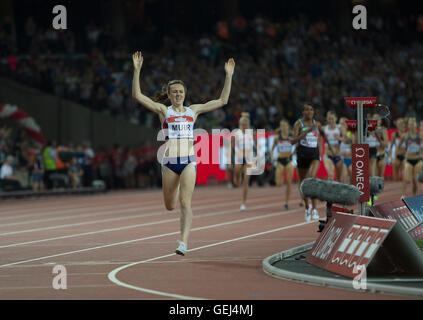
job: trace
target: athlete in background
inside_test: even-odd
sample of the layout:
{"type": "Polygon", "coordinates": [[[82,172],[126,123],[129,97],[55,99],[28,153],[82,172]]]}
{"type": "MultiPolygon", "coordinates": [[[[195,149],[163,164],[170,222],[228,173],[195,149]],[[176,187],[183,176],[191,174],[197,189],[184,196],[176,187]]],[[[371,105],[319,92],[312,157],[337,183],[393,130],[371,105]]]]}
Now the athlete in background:
{"type": "Polygon", "coordinates": [[[235,154],[234,172],[233,181],[235,186],[238,187],[242,184],[242,202],[240,208],[241,212],[246,210],[246,205],[247,197],[249,186],[250,175],[247,174],[247,169],[252,168],[253,164],[252,158],[254,153],[254,148],[256,136],[252,131],[247,134],[246,130],[250,129],[250,122],[249,113],[243,112],[239,120],[239,130],[236,131],[234,144],[235,154]]]}
{"type": "Polygon", "coordinates": [[[421,171],[422,167],[421,155],[423,147],[422,143],[423,139],[423,132],[417,132],[417,123],[415,118],[409,118],[407,124],[408,130],[408,134],[403,136],[399,142],[399,144],[405,143],[407,147],[406,152],[406,160],[402,184],[402,195],[406,196],[407,185],[412,181],[412,191],[413,195],[417,195],[418,185],[418,173],[421,171]]]}
{"type": "Polygon", "coordinates": [[[278,151],[277,163],[275,173],[275,180],[276,186],[280,187],[282,185],[284,178],[284,174],[286,174],[286,187],[284,209],[289,209],[288,205],[289,199],[291,192],[291,187],[293,175],[294,168],[292,162],[292,157],[294,149],[293,138],[290,132],[289,122],[284,119],[280,121],[280,127],[275,130],[275,137],[273,145],[271,149],[270,155],[272,164],[274,163],[273,152],[276,146],[278,151]]]}
{"type": "MultiPolygon", "coordinates": [[[[320,163],[320,156],[322,153],[322,135],[323,131],[319,122],[314,119],[314,109],[310,104],[306,103],[303,107],[302,112],[303,116],[294,123],[294,138],[292,143],[298,143],[297,150],[297,168],[299,179],[299,187],[302,181],[307,177],[315,177],[317,173],[320,163]]],[[[307,221],[320,219],[316,206],[316,199],[311,199],[311,203],[307,197],[303,198],[305,206],[305,220],[307,221]]]]}
{"type": "Polygon", "coordinates": [[[393,168],[393,175],[394,181],[400,181],[400,173],[403,172],[405,164],[405,156],[407,147],[404,141],[400,146],[399,142],[404,135],[407,135],[405,124],[405,118],[398,118],[395,122],[396,128],[397,126],[397,130],[391,137],[391,142],[390,147],[388,153],[391,157],[391,161],[393,168]]]}
{"type": "Polygon", "coordinates": [[[328,111],[326,118],[327,124],[324,128],[324,132],[327,139],[325,142],[325,155],[323,159],[324,164],[326,170],[328,174],[328,180],[334,180],[334,171],[336,174],[336,180],[341,181],[343,166],[343,160],[341,154],[340,148],[341,140],[341,131],[338,124],[336,123],[337,119],[336,114],[332,111],[328,111]],[[331,148],[330,150],[328,144],[330,144],[331,148]]]}
{"type": "Polygon", "coordinates": [[[340,148],[340,152],[343,159],[343,165],[342,176],[341,180],[349,184],[351,180],[352,172],[352,155],[351,151],[352,143],[354,143],[355,136],[353,132],[349,131],[346,122],[347,118],[341,117],[339,121],[339,125],[341,134],[340,140],[341,140],[340,148]]]}

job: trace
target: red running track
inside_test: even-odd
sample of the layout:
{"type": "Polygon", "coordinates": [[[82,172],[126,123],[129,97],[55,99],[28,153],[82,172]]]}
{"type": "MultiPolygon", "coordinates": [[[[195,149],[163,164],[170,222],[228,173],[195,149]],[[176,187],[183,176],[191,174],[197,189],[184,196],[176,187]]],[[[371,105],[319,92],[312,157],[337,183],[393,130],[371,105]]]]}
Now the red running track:
{"type": "MultiPolygon", "coordinates": [[[[163,206],[161,191],[136,191],[114,192],[98,195],[3,201],[0,209],[0,299],[15,299],[212,299],[269,300],[292,299],[396,299],[400,297],[321,287],[285,281],[268,276],[262,270],[262,259],[281,251],[314,241],[318,237],[317,222],[304,222],[303,208],[299,206],[300,200],[298,185],[294,183],[289,210],[282,210],[284,187],[250,187],[246,213],[239,210],[242,189],[228,189],[223,186],[196,187],[193,198],[194,219],[190,236],[189,251],[184,258],[173,253],[179,238],[179,209],[169,213],[163,206]],[[65,266],[67,273],[66,290],[53,289],[53,268],[57,265],[65,266]]],[[[384,191],[379,197],[378,203],[400,198],[400,183],[386,182],[384,191]]],[[[320,203],[319,215],[324,216],[324,203],[320,203]]]]}

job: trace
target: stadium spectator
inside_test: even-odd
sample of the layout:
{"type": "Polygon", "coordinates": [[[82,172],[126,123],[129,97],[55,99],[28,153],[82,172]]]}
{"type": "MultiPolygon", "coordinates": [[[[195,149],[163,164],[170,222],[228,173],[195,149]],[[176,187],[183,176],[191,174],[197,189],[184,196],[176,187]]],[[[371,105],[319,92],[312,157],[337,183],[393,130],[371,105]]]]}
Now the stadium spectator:
{"type": "Polygon", "coordinates": [[[81,180],[83,173],[83,172],[82,168],[78,162],[78,158],[74,156],[71,160],[70,165],[67,170],[68,170],[68,174],[70,182],[70,186],[72,189],[76,189],[81,187],[81,180]]]}
{"type": "Polygon", "coordinates": [[[1,167],[0,172],[1,185],[0,188],[3,189],[14,190],[18,190],[21,188],[21,184],[18,177],[15,176],[13,172],[13,168],[14,160],[13,156],[9,155],[6,159],[6,160],[1,167]]]}
{"type": "Polygon", "coordinates": [[[32,151],[29,166],[29,172],[31,172],[31,174],[32,190],[35,192],[44,190],[44,185],[43,181],[44,173],[44,164],[41,152],[40,150],[34,148],[32,151]]]}
{"type": "Polygon", "coordinates": [[[56,162],[58,155],[57,157],[56,146],[56,141],[48,141],[46,146],[43,151],[43,157],[45,173],[44,174],[44,185],[45,185],[47,189],[51,189],[53,185],[50,176],[56,172],[56,162]]]}
{"type": "Polygon", "coordinates": [[[120,145],[116,143],[113,148],[110,152],[109,156],[111,161],[112,172],[113,182],[113,188],[123,188],[124,184],[123,177],[123,169],[124,155],[122,149],[120,145]]]}
{"type": "Polygon", "coordinates": [[[78,144],[76,148],[74,152],[73,151],[73,156],[76,157],[79,167],[83,170],[84,166],[85,168],[86,160],[86,156],[83,148],[82,145],[78,144]]]}
{"type": "Polygon", "coordinates": [[[113,174],[111,162],[108,154],[104,146],[100,146],[99,150],[95,155],[93,159],[93,171],[94,169],[96,179],[99,179],[105,181],[107,188],[109,189],[113,188],[113,174]]]}
{"type": "MultiPolygon", "coordinates": [[[[287,118],[292,123],[300,115],[297,109],[305,101],[310,101],[317,106],[321,106],[323,115],[330,109],[336,109],[341,116],[351,117],[351,111],[345,107],[344,96],[372,94],[386,99],[385,103],[393,106],[393,113],[403,117],[407,110],[407,106],[412,105],[418,115],[423,112],[423,75],[421,71],[423,47],[421,43],[412,40],[416,31],[412,21],[401,22],[401,26],[410,34],[407,41],[398,38],[398,33],[388,32],[392,28],[386,19],[380,24],[380,18],[375,17],[375,27],[363,33],[340,34],[339,30],[329,21],[320,20],[311,21],[305,16],[275,23],[262,14],[248,19],[238,17],[224,29],[224,38],[205,33],[196,39],[188,33],[173,36],[165,35],[161,46],[153,53],[144,53],[152,56],[149,60],[149,65],[155,72],[147,79],[143,79],[151,92],[159,91],[165,75],[171,73],[176,79],[182,74],[189,74],[187,81],[192,89],[188,93],[187,102],[205,99],[216,94],[220,83],[212,86],[202,84],[201,78],[213,76],[215,67],[234,50],[239,56],[240,73],[236,75],[237,84],[234,88],[230,103],[252,113],[253,126],[273,127],[275,118],[287,118]],[[249,92],[254,92],[258,87],[262,89],[250,99],[249,92]],[[384,50],[388,46],[392,50],[384,50]]],[[[47,53],[34,56],[29,60],[22,55],[24,46],[17,47],[17,77],[21,81],[79,102],[98,111],[108,111],[114,114],[125,114],[132,122],[148,126],[149,117],[129,103],[131,77],[128,73],[127,42],[125,37],[112,50],[106,50],[113,41],[107,28],[91,22],[84,33],[65,36],[61,32],[56,39],[29,17],[25,26],[25,39],[32,39],[28,46],[36,51],[43,47],[47,53]],[[66,54],[70,51],[69,45],[56,45],[68,41],[68,37],[76,43],[74,50],[82,55],[72,59],[49,56],[48,51],[66,54]]],[[[204,127],[212,128],[216,121],[211,115],[203,120],[208,123],[204,127]]],[[[230,111],[230,107],[225,111],[225,116],[231,118],[230,111]]],[[[236,120],[228,129],[233,129],[238,125],[236,120]]],[[[153,119],[153,126],[160,126],[157,120],[153,119]]]]}
{"type": "Polygon", "coordinates": [[[122,171],[123,176],[124,180],[124,184],[125,188],[134,188],[136,184],[135,175],[135,171],[137,164],[137,160],[133,152],[130,148],[125,148],[124,153],[124,161],[122,171]]]}
{"type": "Polygon", "coordinates": [[[119,111],[121,111],[124,100],[124,98],[119,88],[116,88],[110,96],[109,95],[108,102],[108,111],[109,111],[111,115],[115,115],[119,113],[119,111]]]}
{"type": "Polygon", "coordinates": [[[85,156],[85,164],[83,167],[84,174],[83,185],[86,187],[90,187],[92,186],[93,176],[93,162],[95,155],[95,153],[91,146],[91,142],[87,141],[83,143],[83,149],[85,156]]]}

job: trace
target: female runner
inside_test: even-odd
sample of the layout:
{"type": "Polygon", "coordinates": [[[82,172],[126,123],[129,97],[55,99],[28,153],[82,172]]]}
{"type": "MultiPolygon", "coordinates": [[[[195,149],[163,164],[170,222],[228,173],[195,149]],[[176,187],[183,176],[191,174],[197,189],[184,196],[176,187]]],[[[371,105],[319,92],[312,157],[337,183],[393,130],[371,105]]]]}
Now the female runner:
{"type": "Polygon", "coordinates": [[[326,170],[328,174],[328,180],[334,180],[334,170],[336,173],[336,180],[341,181],[343,167],[343,163],[340,150],[340,141],[341,132],[339,127],[336,123],[337,118],[336,114],[332,111],[328,111],[326,118],[327,124],[324,128],[324,132],[327,138],[325,142],[326,153],[323,159],[324,164],[326,170]],[[328,147],[328,143],[330,144],[331,150],[328,147]]]}
{"type": "Polygon", "coordinates": [[[377,152],[376,157],[376,169],[375,174],[383,179],[384,179],[384,175],[385,171],[386,163],[385,155],[387,147],[388,147],[389,141],[387,129],[384,125],[382,121],[383,120],[379,118],[380,117],[375,115],[375,119],[376,117],[378,119],[377,126],[375,133],[376,139],[378,140],[378,144],[376,147],[377,152]]]}
{"type": "Polygon", "coordinates": [[[406,160],[402,184],[402,195],[405,196],[406,192],[407,184],[412,183],[412,187],[413,195],[417,195],[418,185],[418,174],[421,170],[422,167],[421,154],[423,146],[422,144],[423,138],[423,132],[417,132],[417,123],[415,118],[409,118],[408,123],[408,134],[402,137],[399,143],[400,145],[405,142],[407,146],[406,153],[406,160]]]}
{"type": "Polygon", "coordinates": [[[284,209],[288,210],[288,203],[291,191],[291,186],[293,174],[293,166],[292,162],[293,146],[292,142],[293,138],[290,133],[290,129],[289,124],[287,120],[284,119],[280,121],[280,127],[275,130],[275,139],[270,153],[271,163],[273,164],[274,161],[273,156],[273,151],[277,145],[278,154],[277,163],[275,174],[275,181],[277,186],[279,187],[282,185],[284,177],[284,173],[286,173],[286,180],[287,184],[286,188],[284,209]]]}
{"type": "Polygon", "coordinates": [[[234,172],[233,179],[234,184],[237,188],[243,183],[242,202],[240,208],[241,212],[246,210],[246,203],[249,185],[250,175],[247,174],[247,168],[251,168],[252,166],[251,158],[253,157],[255,136],[253,133],[247,134],[246,130],[250,128],[250,122],[249,113],[245,112],[242,112],[242,115],[239,120],[239,130],[236,131],[234,144],[235,154],[234,172]]]}
{"type": "Polygon", "coordinates": [[[343,176],[341,181],[345,181],[349,184],[351,180],[352,172],[352,160],[351,147],[353,142],[354,136],[353,132],[349,131],[346,122],[347,118],[341,116],[339,123],[341,134],[340,141],[341,139],[340,149],[341,155],[343,159],[343,176]]]}
{"type": "MultiPolygon", "coordinates": [[[[299,141],[297,149],[297,167],[299,179],[299,187],[302,181],[308,176],[315,177],[320,164],[320,154],[322,154],[322,138],[323,131],[319,122],[315,121],[314,116],[314,109],[311,105],[306,103],[302,108],[303,117],[296,121],[294,125],[294,139],[291,143],[296,143],[299,141]]],[[[305,220],[309,222],[311,218],[318,221],[319,217],[316,207],[316,199],[311,199],[311,204],[309,204],[308,198],[304,197],[305,211],[305,220]]]]}
{"type": "Polygon", "coordinates": [[[376,132],[371,130],[365,138],[365,144],[366,142],[369,146],[369,170],[370,176],[376,176],[377,174],[377,161],[378,163],[377,156],[377,148],[380,144],[380,143],[376,136],[376,132]]]}
{"type": "Polygon", "coordinates": [[[167,142],[162,162],[162,185],[165,207],[169,210],[174,210],[179,200],[181,211],[180,223],[181,239],[175,253],[185,255],[187,251],[188,238],[192,220],[191,200],[196,180],[196,159],[194,149],[194,124],[198,115],[222,107],[228,103],[235,63],[231,57],[225,64],[226,76],[223,89],[219,98],[203,104],[195,104],[188,107],[183,105],[186,93],[186,88],[183,82],[179,80],[170,81],[163,92],[153,100],[142,93],[140,89],[140,73],[143,62],[143,54],[139,51],[133,54],[134,73],[133,80],[132,96],[142,105],[159,116],[167,142]],[[162,104],[168,100],[172,103],[168,106],[162,104]]]}
{"type": "Polygon", "coordinates": [[[398,118],[395,123],[397,130],[391,138],[392,143],[391,144],[388,153],[388,155],[392,155],[392,158],[391,162],[393,165],[393,175],[394,181],[400,181],[400,173],[403,172],[405,164],[405,156],[407,147],[404,141],[400,146],[399,142],[404,135],[407,136],[404,118],[398,118]],[[395,153],[393,156],[392,151],[395,147],[395,153]]]}

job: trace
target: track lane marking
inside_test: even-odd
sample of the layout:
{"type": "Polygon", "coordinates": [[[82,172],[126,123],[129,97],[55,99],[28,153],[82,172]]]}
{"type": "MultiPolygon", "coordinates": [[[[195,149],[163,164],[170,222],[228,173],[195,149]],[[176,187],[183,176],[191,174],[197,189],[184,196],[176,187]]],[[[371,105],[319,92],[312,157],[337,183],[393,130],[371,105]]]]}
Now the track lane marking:
{"type": "MultiPolygon", "coordinates": [[[[51,241],[72,238],[76,237],[96,234],[100,233],[118,231],[131,229],[136,228],[173,222],[177,222],[180,220],[179,217],[170,219],[156,221],[134,225],[127,226],[114,228],[110,228],[99,230],[82,233],[55,237],[43,239],[10,244],[6,245],[0,245],[0,249],[38,243],[51,241]]],[[[204,217],[218,216],[220,215],[239,212],[241,210],[237,209],[229,209],[208,214],[204,214],[194,215],[193,219],[198,219],[204,217]]],[[[261,205],[250,207],[249,206],[249,210],[262,209],[277,206],[276,204],[269,204],[267,205],[261,205]]],[[[292,210],[285,211],[282,213],[294,213],[296,209],[290,209],[292,210]]]]}
{"type": "MultiPolygon", "coordinates": [[[[175,253],[165,255],[140,261],[128,264],[117,268],[111,271],[108,275],[108,279],[116,285],[142,292],[153,294],[155,295],[169,297],[178,299],[199,300],[207,300],[206,298],[194,297],[171,293],[150,289],[140,287],[129,284],[119,280],[116,276],[119,272],[125,269],[141,264],[150,262],[161,259],[175,256],[175,253]]],[[[293,225],[286,226],[257,233],[244,236],[211,244],[198,247],[188,250],[188,252],[196,251],[212,247],[246,239],[254,237],[297,227],[317,222],[315,221],[311,221],[309,222],[304,222],[293,225]]]]}
{"type": "MultiPolygon", "coordinates": [[[[127,244],[134,243],[146,240],[155,239],[180,234],[180,231],[173,232],[129,240],[98,246],[82,249],[65,252],[41,257],[24,260],[6,264],[0,265],[0,268],[3,268],[25,263],[30,262],[48,259],[50,258],[62,256],[90,251],[127,244]]],[[[263,215],[247,218],[229,221],[221,223],[205,226],[195,228],[191,229],[191,233],[192,232],[214,228],[224,226],[240,223],[263,219],[275,216],[282,215],[291,214],[299,210],[302,210],[302,207],[297,209],[293,209],[292,212],[282,212],[278,211],[263,215]]]]}
{"type": "MultiPolygon", "coordinates": [[[[153,216],[163,214],[169,214],[170,212],[166,210],[161,210],[146,214],[140,214],[127,216],[121,217],[123,216],[112,218],[82,222],[62,225],[56,225],[47,227],[43,227],[31,229],[13,231],[0,233],[0,236],[5,236],[33,232],[49,230],[58,229],[69,227],[92,224],[107,222],[116,221],[127,219],[140,218],[153,216]]],[[[211,204],[200,206],[193,208],[195,210],[199,210],[226,206],[229,204],[225,202],[223,203],[211,204]]],[[[136,210],[144,211],[144,209],[136,208],[124,210],[115,210],[108,212],[108,214],[117,213],[128,211],[138,211],[136,210]]],[[[259,198],[251,201],[257,202],[258,201],[263,201],[263,199],[272,199],[276,196],[270,196],[265,198],[259,198]]],[[[163,206],[162,205],[158,205],[153,207],[163,206]]],[[[206,203],[210,203],[209,199],[206,203]]],[[[30,222],[24,222],[27,223],[32,223],[30,222]]]]}

